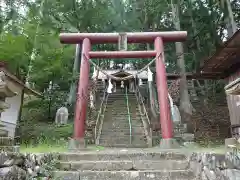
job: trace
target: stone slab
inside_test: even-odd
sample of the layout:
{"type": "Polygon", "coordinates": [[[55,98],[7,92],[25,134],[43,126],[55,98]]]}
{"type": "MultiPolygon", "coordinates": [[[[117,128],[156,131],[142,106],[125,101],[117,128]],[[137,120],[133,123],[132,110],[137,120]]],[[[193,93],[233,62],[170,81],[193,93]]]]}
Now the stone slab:
{"type": "Polygon", "coordinates": [[[193,180],[196,178],[195,177],[192,172],[188,171],[81,171],[77,172],[65,171],[57,171],[55,172],[54,173],[54,177],[61,177],[61,180],[112,180],[161,180],[193,180]]]}
{"type": "Polygon", "coordinates": [[[75,171],[82,170],[103,171],[113,171],[132,170],[130,169],[139,170],[187,170],[188,168],[188,162],[187,160],[183,161],[170,160],[152,161],[142,160],[144,161],[139,160],[141,161],[84,161],[64,162],[59,162],[58,166],[60,170],[75,171]]]}
{"type": "Polygon", "coordinates": [[[125,144],[126,142],[125,143],[121,142],[116,144],[111,143],[113,144],[109,143],[104,143],[100,142],[99,145],[105,147],[121,148],[146,148],[149,146],[146,144],[130,144],[130,141],[129,144],[125,144]]]}
{"type": "Polygon", "coordinates": [[[123,152],[102,152],[96,153],[98,152],[90,153],[84,153],[86,152],[78,153],[61,153],[60,156],[60,160],[63,161],[79,161],[83,160],[92,161],[99,161],[104,160],[102,161],[117,160],[135,160],[133,161],[140,160],[150,160],[154,161],[161,160],[186,160],[186,158],[187,158],[185,154],[178,152],[141,152],[141,150],[139,150],[135,152],[121,151],[123,152]]]}
{"type": "Polygon", "coordinates": [[[187,170],[189,167],[189,162],[186,160],[165,160],[157,161],[141,160],[139,161],[134,161],[133,164],[133,168],[139,170],[187,170]]]}
{"type": "Polygon", "coordinates": [[[83,161],[79,162],[71,162],[69,163],[71,168],[71,170],[86,170],[103,171],[113,171],[113,170],[117,171],[124,170],[128,170],[132,168],[133,167],[133,163],[130,161],[83,161]]]}

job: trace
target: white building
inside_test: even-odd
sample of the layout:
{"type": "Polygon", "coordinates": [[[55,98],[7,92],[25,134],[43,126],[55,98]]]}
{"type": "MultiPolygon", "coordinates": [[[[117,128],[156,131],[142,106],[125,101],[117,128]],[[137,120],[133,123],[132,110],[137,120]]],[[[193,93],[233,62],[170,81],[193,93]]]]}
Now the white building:
{"type": "Polygon", "coordinates": [[[16,95],[12,97],[6,97],[5,100],[6,105],[7,103],[8,108],[4,110],[4,111],[0,113],[0,125],[4,126],[0,126],[0,130],[8,132],[8,136],[13,137],[14,137],[15,133],[16,126],[20,117],[20,114],[23,101],[26,97],[41,97],[41,94],[25,86],[25,84],[12,74],[5,68],[0,64],[0,71],[5,73],[5,83],[6,81],[8,87],[12,92],[16,93],[16,95]],[[21,94],[24,93],[24,96],[21,94]]]}

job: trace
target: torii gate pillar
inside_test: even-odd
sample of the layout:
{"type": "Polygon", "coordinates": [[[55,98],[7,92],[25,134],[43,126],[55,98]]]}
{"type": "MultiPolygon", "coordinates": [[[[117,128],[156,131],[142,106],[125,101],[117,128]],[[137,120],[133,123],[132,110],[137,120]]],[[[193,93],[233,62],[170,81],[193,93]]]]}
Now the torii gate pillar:
{"type": "Polygon", "coordinates": [[[165,64],[164,55],[164,48],[163,41],[161,37],[157,37],[154,42],[156,53],[156,81],[158,96],[159,105],[160,113],[160,119],[162,138],[160,143],[160,147],[166,149],[176,148],[179,147],[179,146],[174,138],[173,140],[173,123],[171,119],[171,115],[170,110],[168,98],[168,92],[167,81],[165,64]]]}
{"type": "Polygon", "coordinates": [[[72,139],[70,139],[69,145],[69,149],[71,150],[75,150],[84,149],[85,147],[85,138],[84,140],[85,132],[85,124],[87,111],[88,103],[88,96],[89,78],[90,66],[88,58],[87,58],[91,49],[91,44],[89,39],[85,38],[82,43],[81,63],[80,70],[80,75],[78,85],[77,96],[75,109],[74,124],[74,134],[72,139]]]}

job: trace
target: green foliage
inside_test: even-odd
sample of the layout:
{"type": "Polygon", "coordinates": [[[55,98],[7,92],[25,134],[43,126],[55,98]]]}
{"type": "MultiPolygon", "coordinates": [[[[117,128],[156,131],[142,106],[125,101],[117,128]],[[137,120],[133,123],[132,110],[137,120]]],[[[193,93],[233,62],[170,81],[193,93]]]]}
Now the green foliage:
{"type": "Polygon", "coordinates": [[[73,124],[70,124],[62,126],[57,126],[53,123],[29,123],[21,126],[21,135],[20,133],[21,140],[21,144],[36,146],[44,144],[59,144],[63,145],[63,143],[67,142],[68,138],[70,138],[72,136],[73,128],[73,124]]]}

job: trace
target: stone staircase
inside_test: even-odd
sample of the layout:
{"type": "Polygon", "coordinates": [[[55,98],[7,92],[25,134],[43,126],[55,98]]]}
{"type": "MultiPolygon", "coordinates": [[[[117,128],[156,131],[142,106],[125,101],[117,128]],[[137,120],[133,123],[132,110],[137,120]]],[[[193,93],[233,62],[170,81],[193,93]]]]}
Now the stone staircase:
{"type": "Polygon", "coordinates": [[[60,155],[57,165],[58,170],[54,172],[54,178],[64,180],[77,180],[81,179],[88,180],[156,180],[154,179],[162,180],[192,180],[196,179],[193,172],[191,171],[188,159],[185,155],[181,153],[161,152],[158,150],[154,152],[134,150],[130,151],[126,151],[114,149],[110,151],[89,152],[73,153],[65,153],[60,155]]]}
{"type": "Polygon", "coordinates": [[[140,148],[147,147],[147,143],[146,138],[144,132],[144,128],[142,123],[141,116],[138,110],[138,105],[137,100],[134,93],[128,93],[129,109],[129,114],[128,112],[126,98],[124,93],[116,92],[118,93],[113,93],[108,96],[108,100],[105,113],[104,114],[103,126],[99,142],[101,146],[110,147],[131,147],[140,148]],[[130,132],[129,115],[130,113],[130,117],[131,129],[131,134],[130,132]]]}

